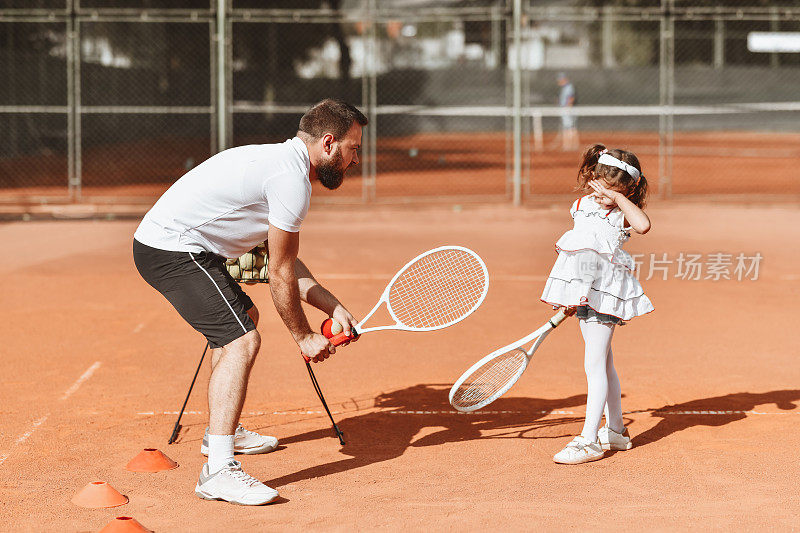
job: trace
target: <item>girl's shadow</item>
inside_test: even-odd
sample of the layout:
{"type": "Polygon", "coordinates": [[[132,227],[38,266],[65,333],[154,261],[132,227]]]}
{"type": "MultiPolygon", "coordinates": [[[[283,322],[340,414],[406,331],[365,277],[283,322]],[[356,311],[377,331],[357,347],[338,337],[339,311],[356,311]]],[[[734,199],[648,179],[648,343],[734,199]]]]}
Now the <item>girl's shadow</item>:
{"type": "Polygon", "coordinates": [[[800,390],[777,390],[763,393],[753,393],[743,392],[695,400],[683,403],[665,406],[652,410],[648,410],[653,416],[663,418],[654,427],[638,435],[634,436],[633,441],[634,446],[640,446],[654,442],[674,433],[696,426],[720,426],[743,419],[747,416],[745,412],[755,410],[758,406],[774,404],[778,408],[784,410],[794,410],[797,406],[794,402],[800,400],[800,390]]]}

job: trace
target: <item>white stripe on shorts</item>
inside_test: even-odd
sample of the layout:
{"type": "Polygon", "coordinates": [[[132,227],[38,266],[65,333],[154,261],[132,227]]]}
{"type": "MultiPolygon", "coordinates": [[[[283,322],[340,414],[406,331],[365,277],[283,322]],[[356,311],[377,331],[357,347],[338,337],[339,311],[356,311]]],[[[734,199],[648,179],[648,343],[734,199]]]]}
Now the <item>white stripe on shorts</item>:
{"type": "Polygon", "coordinates": [[[204,272],[214,285],[217,290],[225,303],[231,311],[231,312],[245,333],[247,333],[246,328],[236,314],[227,300],[219,287],[210,275],[195,259],[191,252],[188,252],[193,262],[204,272]]]}

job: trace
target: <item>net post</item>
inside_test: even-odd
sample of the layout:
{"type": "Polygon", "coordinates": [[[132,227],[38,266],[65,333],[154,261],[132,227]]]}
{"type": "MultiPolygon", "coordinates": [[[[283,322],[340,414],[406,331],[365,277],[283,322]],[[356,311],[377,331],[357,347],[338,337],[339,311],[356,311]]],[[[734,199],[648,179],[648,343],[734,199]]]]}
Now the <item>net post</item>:
{"type": "Polygon", "coordinates": [[[541,111],[537,110],[532,110],[532,121],[534,145],[534,151],[539,152],[544,151],[543,134],[543,126],[542,115],[541,111]]]}

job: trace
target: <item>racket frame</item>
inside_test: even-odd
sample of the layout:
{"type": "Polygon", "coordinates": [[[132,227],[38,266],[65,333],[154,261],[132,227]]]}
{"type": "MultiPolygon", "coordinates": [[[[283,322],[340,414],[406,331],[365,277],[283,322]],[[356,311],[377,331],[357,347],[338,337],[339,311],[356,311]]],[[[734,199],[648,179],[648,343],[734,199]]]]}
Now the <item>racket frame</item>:
{"type": "Polygon", "coordinates": [[[352,329],[349,337],[343,332],[333,336],[329,339],[331,343],[337,346],[345,342],[357,340],[362,333],[390,329],[404,331],[430,331],[442,329],[453,325],[465,319],[478,309],[483,302],[488,292],[489,280],[488,270],[483,260],[473,250],[460,246],[449,245],[435,248],[422,253],[407,262],[392,278],[386,286],[378,301],[369,313],[352,329]],[[459,250],[467,253],[477,260],[483,273],[484,283],[481,295],[470,311],[453,321],[440,325],[415,328],[402,324],[392,309],[389,300],[389,295],[396,280],[415,263],[424,257],[444,250],[459,250]],[[375,326],[363,328],[363,326],[384,302],[391,318],[396,322],[392,325],[375,326]]]}
{"type": "Polygon", "coordinates": [[[461,412],[471,412],[486,406],[507,392],[521,377],[528,365],[533,355],[546,337],[568,316],[562,308],[546,323],[534,332],[483,357],[462,374],[451,388],[448,397],[450,404],[457,410],[461,412]],[[518,349],[534,340],[536,339],[530,349],[525,352],[526,357],[516,374],[502,387],[488,398],[474,405],[464,407],[453,404],[453,399],[460,386],[478,369],[493,359],[510,351],[518,349]]]}

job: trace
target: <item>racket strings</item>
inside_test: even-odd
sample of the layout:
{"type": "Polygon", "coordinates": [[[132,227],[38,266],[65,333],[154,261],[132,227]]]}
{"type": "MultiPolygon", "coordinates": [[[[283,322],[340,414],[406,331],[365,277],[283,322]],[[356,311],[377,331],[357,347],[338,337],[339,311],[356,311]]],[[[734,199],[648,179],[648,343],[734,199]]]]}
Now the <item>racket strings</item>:
{"type": "Polygon", "coordinates": [[[400,322],[409,327],[416,328],[439,327],[456,322],[474,310],[484,295],[486,283],[486,275],[481,262],[471,253],[457,249],[442,250],[425,256],[406,269],[393,284],[389,294],[389,307],[400,322]]]}
{"type": "Polygon", "coordinates": [[[451,403],[454,407],[468,408],[489,402],[504,392],[518,377],[524,369],[527,362],[527,355],[523,350],[516,348],[491,359],[473,372],[471,376],[462,383],[453,395],[451,403]]]}

